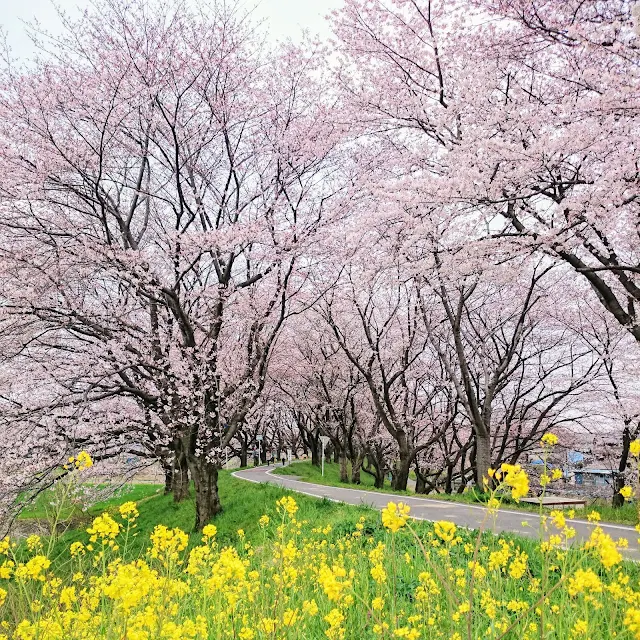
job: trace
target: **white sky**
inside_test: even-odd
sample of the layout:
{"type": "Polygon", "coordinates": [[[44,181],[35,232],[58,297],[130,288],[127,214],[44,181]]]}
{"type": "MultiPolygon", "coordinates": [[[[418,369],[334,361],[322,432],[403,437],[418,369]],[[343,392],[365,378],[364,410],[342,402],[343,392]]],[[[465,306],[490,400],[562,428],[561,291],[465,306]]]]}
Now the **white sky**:
{"type": "MultiPolygon", "coordinates": [[[[342,0],[244,0],[247,7],[256,6],[255,17],[267,19],[272,36],[276,39],[290,37],[294,40],[298,38],[302,29],[307,29],[313,33],[328,34],[328,30],[323,18],[327,13],[341,5],[342,0]]],[[[78,7],[83,8],[90,4],[89,0],[0,0],[0,24],[6,33],[14,55],[21,58],[29,57],[33,50],[29,38],[26,36],[23,23],[37,19],[45,30],[55,33],[61,29],[55,6],[59,6],[66,12],[72,15],[78,7]]]]}

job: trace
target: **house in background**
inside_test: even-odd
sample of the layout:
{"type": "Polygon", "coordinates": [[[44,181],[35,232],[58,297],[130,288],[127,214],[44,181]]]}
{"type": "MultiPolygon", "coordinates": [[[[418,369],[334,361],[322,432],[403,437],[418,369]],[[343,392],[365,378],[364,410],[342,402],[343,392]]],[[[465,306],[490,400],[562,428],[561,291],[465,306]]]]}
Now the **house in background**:
{"type": "Polygon", "coordinates": [[[573,472],[575,484],[585,486],[613,486],[614,472],[606,469],[596,469],[586,468],[584,469],[577,469],[573,472]]]}

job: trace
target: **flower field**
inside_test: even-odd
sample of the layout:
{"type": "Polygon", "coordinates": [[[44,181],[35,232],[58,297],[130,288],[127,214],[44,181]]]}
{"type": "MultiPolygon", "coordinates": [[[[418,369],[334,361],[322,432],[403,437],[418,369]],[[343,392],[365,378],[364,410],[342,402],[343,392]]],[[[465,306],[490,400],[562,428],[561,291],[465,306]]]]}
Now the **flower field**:
{"type": "MultiPolygon", "coordinates": [[[[140,557],[130,558],[142,505],[126,502],[112,512],[98,516],[69,550],[70,565],[58,573],[44,548],[47,542],[34,535],[18,546],[6,538],[0,545],[2,638],[55,640],[116,639],[120,640],[191,639],[283,640],[314,638],[340,639],[495,639],[640,638],[640,575],[634,564],[624,561],[620,551],[625,542],[611,540],[594,522],[592,538],[580,547],[565,548],[573,534],[562,513],[554,511],[544,524],[543,543],[493,536],[459,529],[449,522],[413,523],[406,505],[390,503],[380,516],[372,512],[343,527],[303,519],[296,499],[284,494],[251,526],[256,535],[249,536],[241,529],[221,544],[216,526],[208,525],[197,545],[180,529],[156,524],[140,557]]],[[[502,481],[516,494],[526,491],[526,478],[518,467],[510,467],[502,473],[502,481]]]]}

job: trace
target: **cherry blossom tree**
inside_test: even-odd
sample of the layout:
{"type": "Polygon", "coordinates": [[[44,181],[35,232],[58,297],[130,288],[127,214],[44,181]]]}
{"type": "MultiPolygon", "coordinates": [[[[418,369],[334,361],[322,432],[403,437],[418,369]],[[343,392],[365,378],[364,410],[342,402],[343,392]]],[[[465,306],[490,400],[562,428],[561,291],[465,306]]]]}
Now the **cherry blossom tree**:
{"type": "Polygon", "coordinates": [[[244,14],[232,7],[217,6],[197,11],[178,3],[155,5],[134,1],[104,0],[68,27],[67,35],[51,43],[52,54],[23,69],[10,65],[4,70],[2,98],[2,259],[8,266],[2,293],[11,320],[29,322],[36,328],[31,351],[58,350],[71,355],[75,365],[63,372],[67,404],[92,403],[116,397],[130,398],[174,452],[179,470],[187,467],[196,489],[196,528],[200,528],[221,509],[216,479],[224,452],[263,390],[271,351],[305,273],[296,264],[321,221],[330,198],[340,190],[332,167],[335,138],[323,95],[322,52],[288,47],[268,52],[244,14]]]}

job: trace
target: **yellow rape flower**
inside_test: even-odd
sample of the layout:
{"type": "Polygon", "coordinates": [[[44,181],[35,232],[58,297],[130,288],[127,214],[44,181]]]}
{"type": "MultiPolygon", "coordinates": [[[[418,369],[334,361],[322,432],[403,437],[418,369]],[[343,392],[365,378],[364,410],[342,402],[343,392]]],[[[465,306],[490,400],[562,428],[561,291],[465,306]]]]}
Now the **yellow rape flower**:
{"type": "Polygon", "coordinates": [[[119,508],[119,512],[122,518],[127,521],[132,521],[136,519],[139,515],[137,508],[136,503],[132,501],[129,501],[122,504],[119,508]]]}
{"type": "Polygon", "coordinates": [[[285,496],[276,502],[278,510],[285,512],[290,516],[294,516],[298,509],[297,504],[293,497],[289,496],[285,496]]]}
{"type": "Polygon", "coordinates": [[[81,451],[76,457],[74,461],[73,457],[69,462],[73,462],[78,470],[84,470],[89,468],[93,466],[93,461],[89,453],[85,451],[81,451]]]}
{"type": "Polygon", "coordinates": [[[210,539],[215,537],[217,533],[217,527],[212,524],[208,524],[203,527],[202,534],[205,539],[210,539]]]}
{"type": "Polygon", "coordinates": [[[34,534],[27,537],[26,542],[27,547],[30,552],[33,552],[37,550],[42,548],[42,544],[41,539],[39,535],[34,534]]]}
{"type": "Polygon", "coordinates": [[[405,526],[409,516],[410,507],[401,502],[396,505],[396,504],[390,501],[382,512],[382,522],[384,527],[388,529],[393,533],[397,532],[401,528],[405,526]]]}
{"type": "Polygon", "coordinates": [[[103,513],[103,514],[95,518],[91,526],[86,530],[90,535],[90,541],[95,542],[99,539],[104,543],[114,540],[120,531],[120,526],[108,513],[103,513]]]}
{"type": "Polygon", "coordinates": [[[50,567],[51,561],[46,557],[42,555],[36,555],[27,562],[28,563],[18,565],[15,571],[15,577],[19,579],[31,579],[41,581],[45,580],[44,572],[50,567]]]}
{"type": "Polygon", "coordinates": [[[635,608],[631,608],[626,611],[624,619],[624,624],[634,635],[636,639],[640,639],[640,609],[635,608]]]}
{"type": "Polygon", "coordinates": [[[620,489],[619,493],[626,499],[627,499],[631,498],[633,494],[633,490],[632,487],[628,486],[624,486],[624,487],[620,489]]]}
{"type": "Polygon", "coordinates": [[[521,467],[520,465],[511,465],[505,463],[501,465],[501,471],[503,475],[502,481],[511,488],[512,497],[517,503],[522,497],[526,496],[529,490],[529,480],[527,475],[521,467]]]}
{"type": "Polygon", "coordinates": [[[455,537],[457,528],[455,524],[451,522],[447,521],[437,521],[434,525],[434,531],[437,537],[446,543],[453,541],[455,537]]]}
{"type": "Polygon", "coordinates": [[[318,614],[319,609],[315,599],[303,602],[302,610],[305,615],[312,617],[318,614]]]}

